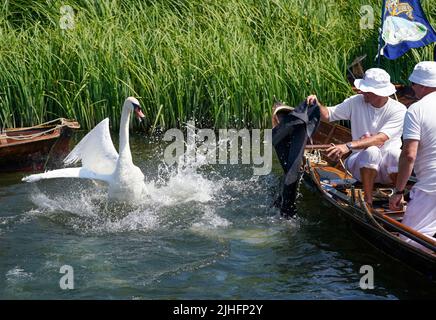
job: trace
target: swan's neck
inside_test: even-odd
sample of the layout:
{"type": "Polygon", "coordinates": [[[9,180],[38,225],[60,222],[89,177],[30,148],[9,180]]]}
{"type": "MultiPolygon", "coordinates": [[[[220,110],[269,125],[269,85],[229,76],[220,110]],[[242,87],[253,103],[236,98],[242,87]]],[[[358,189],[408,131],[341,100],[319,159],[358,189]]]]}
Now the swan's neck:
{"type": "Polygon", "coordinates": [[[119,135],[119,153],[120,159],[132,161],[131,153],[130,149],[129,140],[129,129],[130,111],[127,105],[124,105],[122,111],[120,126],[119,135]]]}

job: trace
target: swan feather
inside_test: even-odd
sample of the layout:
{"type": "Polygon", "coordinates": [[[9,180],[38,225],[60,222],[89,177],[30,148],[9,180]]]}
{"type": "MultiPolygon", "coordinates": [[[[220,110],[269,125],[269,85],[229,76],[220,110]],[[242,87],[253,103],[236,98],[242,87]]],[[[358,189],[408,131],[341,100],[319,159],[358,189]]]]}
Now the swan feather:
{"type": "Polygon", "coordinates": [[[116,167],[117,161],[119,156],[114,146],[110,135],[109,124],[109,117],[103,120],[81,140],[64,160],[64,165],[69,165],[82,161],[82,167],[99,174],[107,175],[113,173],[116,167]]]}

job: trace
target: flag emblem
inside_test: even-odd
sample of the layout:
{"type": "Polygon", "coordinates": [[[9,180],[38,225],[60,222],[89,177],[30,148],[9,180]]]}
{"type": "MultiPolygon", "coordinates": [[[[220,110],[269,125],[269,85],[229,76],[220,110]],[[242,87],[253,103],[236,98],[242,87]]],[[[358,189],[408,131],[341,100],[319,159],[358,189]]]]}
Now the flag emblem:
{"type": "Polygon", "coordinates": [[[389,59],[395,59],[401,56],[410,49],[421,47],[436,41],[436,34],[426,18],[423,11],[419,0],[385,0],[383,15],[383,24],[381,33],[381,37],[385,44],[381,47],[380,54],[385,56],[389,59]]]}

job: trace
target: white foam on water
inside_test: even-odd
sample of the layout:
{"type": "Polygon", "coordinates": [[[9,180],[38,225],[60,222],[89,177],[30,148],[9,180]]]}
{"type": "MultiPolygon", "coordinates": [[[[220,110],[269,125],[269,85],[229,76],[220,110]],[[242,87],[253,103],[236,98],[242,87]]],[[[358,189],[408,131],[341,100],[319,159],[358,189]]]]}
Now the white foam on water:
{"type": "Polygon", "coordinates": [[[192,201],[202,203],[213,201],[222,186],[220,185],[219,181],[211,181],[197,173],[178,172],[177,174],[172,174],[167,182],[163,185],[159,186],[153,182],[148,184],[146,193],[152,203],[157,205],[170,206],[177,204],[190,202],[192,201]]]}
{"type": "Polygon", "coordinates": [[[89,192],[87,190],[83,190],[78,193],[63,196],[52,199],[45,194],[39,193],[33,194],[30,200],[39,207],[29,211],[27,215],[34,216],[45,216],[55,220],[62,219],[62,222],[80,232],[92,232],[96,233],[109,232],[143,231],[156,228],[159,224],[158,217],[149,209],[143,207],[119,206],[114,207],[107,203],[106,199],[107,195],[89,192]]]}
{"type": "MultiPolygon", "coordinates": [[[[141,204],[133,206],[116,208],[111,210],[107,208],[108,199],[107,190],[97,185],[84,184],[72,192],[68,192],[68,185],[64,194],[51,196],[38,190],[31,195],[31,201],[38,207],[28,211],[28,216],[44,216],[73,228],[74,230],[86,232],[106,232],[145,231],[168,225],[167,217],[162,209],[177,206],[192,206],[205,212],[202,216],[188,218],[194,218],[195,223],[190,227],[194,230],[211,230],[230,226],[231,222],[215,213],[211,207],[232,205],[231,200],[243,202],[243,198],[255,197],[266,191],[259,181],[259,177],[253,175],[247,179],[232,179],[220,177],[211,178],[202,173],[202,167],[208,165],[206,156],[193,150],[193,145],[187,145],[187,150],[184,156],[180,157],[177,166],[169,167],[162,161],[155,179],[148,179],[144,193],[144,198],[141,204]]],[[[185,221],[174,221],[182,226],[185,221]]],[[[197,215],[199,210],[194,210],[197,215]]]]}
{"type": "Polygon", "coordinates": [[[111,232],[142,231],[151,230],[159,227],[159,209],[163,207],[169,207],[191,202],[200,203],[205,203],[213,201],[222,186],[219,181],[211,181],[196,171],[202,164],[197,162],[193,163],[185,162],[172,171],[168,169],[163,175],[154,180],[147,183],[143,203],[135,206],[120,206],[112,208],[108,205],[107,194],[103,189],[98,189],[93,185],[91,191],[88,186],[77,189],[72,193],[70,192],[52,197],[38,190],[31,195],[31,201],[38,207],[28,211],[28,216],[45,216],[59,220],[61,214],[63,222],[77,231],[90,232],[111,232]],[[65,213],[71,214],[66,218],[65,213]]]}
{"type": "Polygon", "coordinates": [[[8,282],[17,282],[25,280],[30,280],[33,278],[33,274],[30,272],[25,272],[24,269],[23,269],[18,266],[16,266],[16,267],[6,272],[6,278],[8,282]]]}
{"type": "MultiPolygon", "coordinates": [[[[116,208],[111,210],[107,209],[107,192],[103,189],[97,189],[88,185],[71,193],[52,196],[37,190],[31,194],[31,201],[37,206],[28,212],[23,222],[29,217],[46,216],[57,221],[61,219],[63,223],[77,231],[102,233],[107,232],[148,231],[164,226],[169,223],[164,221],[168,216],[162,217],[161,208],[184,205],[203,206],[204,214],[190,227],[197,232],[229,227],[231,222],[215,213],[213,207],[218,205],[224,205],[234,198],[238,200],[238,194],[254,194],[259,191],[257,185],[257,177],[244,180],[231,180],[227,178],[220,178],[210,179],[196,171],[202,165],[197,162],[192,165],[186,162],[175,169],[167,171],[154,180],[147,183],[146,193],[142,204],[138,206],[116,208]],[[229,190],[233,195],[226,194],[229,190]]],[[[183,224],[182,220],[177,224],[183,224]]]]}
{"type": "MultiPolygon", "coordinates": [[[[15,217],[13,216],[7,216],[3,217],[0,217],[0,227],[4,226],[6,227],[15,220],[15,217]]],[[[0,231],[1,233],[1,228],[0,231]]]]}
{"type": "Polygon", "coordinates": [[[195,232],[201,233],[208,232],[208,231],[220,228],[225,228],[231,225],[233,223],[226,219],[216,214],[213,208],[208,207],[201,218],[200,221],[193,223],[190,229],[195,232]]]}
{"type": "Polygon", "coordinates": [[[58,196],[54,199],[52,199],[44,193],[36,193],[32,194],[31,199],[34,204],[38,206],[38,209],[34,209],[28,212],[32,215],[40,215],[46,213],[59,212],[59,211],[72,213],[81,216],[90,217],[94,217],[98,216],[96,212],[99,208],[93,200],[100,199],[103,195],[96,192],[94,193],[83,190],[79,192],[62,196],[58,196]]]}
{"type": "Polygon", "coordinates": [[[160,166],[157,179],[151,182],[146,185],[146,192],[151,201],[159,205],[170,206],[176,204],[191,202],[205,203],[214,201],[221,190],[223,186],[220,180],[211,180],[197,171],[202,167],[208,164],[206,156],[193,150],[193,146],[188,144],[187,149],[185,154],[178,158],[178,162],[176,167],[170,168],[163,162],[160,166]]]}
{"type": "MultiPolygon", "coordinates": [[[[100,223],[96,224],[91,224],[89,227],[89,231],[98,232],[111,232],[115,233],[117,232],[138,231],[142,231],[153,230],[159,226],[159,220],[157,216],[150,210],[144,210],[141,208],[128,213],[128,215],[118,220],[114,220],[108,219],[104,220],[100,223]]],[[[79,224],[78,229],[83,229],[79,224]]]]}

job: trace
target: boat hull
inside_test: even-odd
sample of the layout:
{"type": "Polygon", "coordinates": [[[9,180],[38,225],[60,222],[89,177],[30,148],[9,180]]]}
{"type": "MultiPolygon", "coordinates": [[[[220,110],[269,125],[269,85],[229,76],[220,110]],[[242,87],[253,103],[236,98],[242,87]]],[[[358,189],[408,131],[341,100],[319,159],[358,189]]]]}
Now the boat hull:
{"type": "Polygon", "coordinates": [[[76,122],[65,121],[65,125],[51,126],[46,126],[38,128],[30,128],[22,130],[16,129],[7,130],[0,140],[0,172],[30,172],[39,171],[57,168],[61,165],[63,159],[68,153],[70,149],[70,140],[75,129],[80,128],[76,122]],[[34,138],[20,138],[30,136],[34,138]]]}
{"type": "Polygon", "coordinates": [[[429,279],[436,282],[436,257],[424,253],[405,243],[396,237],[383,232],[376,226],[366,219],[364,212],[352,207],[347,208],[339,205],[334,199],[327,196],[319,189],[317,184],[309,173],[305,172],[303,175],[303,179],[307,187],[316,192],[327,202],[337,208],[336,212],[346,220],[353,231],[376,249],[386,254],[392,258],[406,265],[416,271],[422,274],[429,279]]]}
{"type": "MultiPolygon", "coordinates": [[[[337,212],[346,219],[352,228],[357,234],[379,250],[383,251],[384,253],[423,274],[432,281],[436,281],[436,251],[433,252],[419,249],[402,240],[397,234],[403,230],[396,228],[390,223],[388,218],[384,214],[374,215],[367,211],[367,206],[357,200],[356,191],[361,188],[359,186],[347,187],[347,191],[342,192],[338,187],[322,183],[321,172],[325,170],[347,177],[343,168],[340,164],[333,161],[327,157],[325,152],[320,152],[324,161],[324,165],[319,165],[306,158],[303,176],[303,180],[307,186],[319,194],[321,198],[338,209],[337,212]]],[[[314,144],[325,144],[331,142],[338,144],[348,142],[351,138],[351,134],[349,129],[345,127],[330,123],[322,122],[318,130],[313,138],[314,144]]],[[[383,208],[376,212],[383,212],[383,208]]]]}

